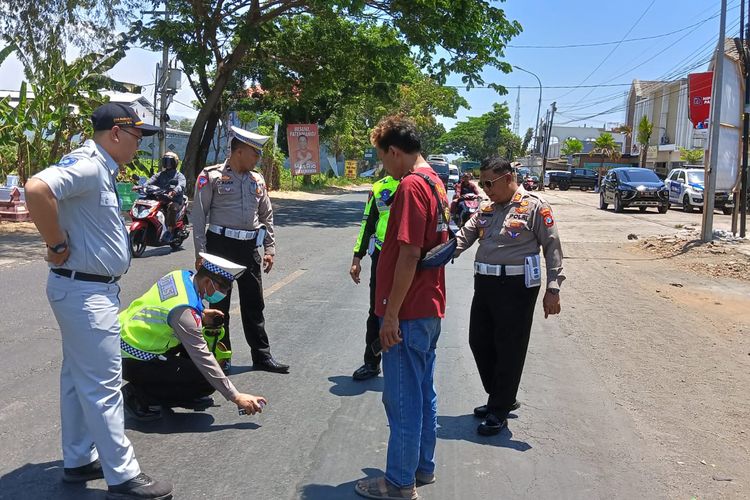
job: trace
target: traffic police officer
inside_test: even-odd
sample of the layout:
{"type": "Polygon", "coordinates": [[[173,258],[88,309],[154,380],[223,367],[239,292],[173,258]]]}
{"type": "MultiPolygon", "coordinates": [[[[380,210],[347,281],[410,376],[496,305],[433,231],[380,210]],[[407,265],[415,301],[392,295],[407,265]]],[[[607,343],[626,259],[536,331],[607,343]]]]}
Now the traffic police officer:
{"type": "Polygon", "coordinates": [[[30,179],[25,186],[28,209],[48,249],[46,258],[51,268],[47,283],[47,295],[61,332],[63,357],[61,371],[61,419],[64,466],[63,481],[82,482],[104,477],[111,493],[120,498],[171,498],[172,487],[168,482],[157,481],[142,473],[124,429],[121,383],[120,326],[117,318],[120,288],[117,281],[129,269],[130,257],[127,229],[120,214],[120,203],[116,189],[116,175],[120,166],[133,160],[142,137],[155,134],[159,128],[144,124],[131,107],[118,103],[108,103],[97,108],[92,115],[94,136],[58,162],[30,179]]]}
{"type": "Polygon", "coordinates": [[[361,259],[366,253],[370,254],[371,260],[370,283],[369,281],[370,298],[368,316],[366,324],[366,343],[364,355],[364,364],[353,373],[353,380],[363,380],[376,376],[380,373],[380,367],[381,355],[372,352],[371,345],[379,336],[379,320],[374,311],[377,262],[385,236],[389,215],[391,203],[400,182],[387,174],[386,176],[374,183],[365,207],[359,234],[354,247],[354,254],[350,270],[350,275],[356,284],[360,284],[361,259]]]}
{"type": "MultiPolygon", "coordinates": [[[[231,126],[230,157],[224,163],[205,168],[197,178],[192,215],[196,256],[196,270],[201,264],[200,252],[208,252],[247,267],[247,271],[237,281],[240,297],[241,316],[246,340],[250,346],[254,369],[283,373],[288,372],[289,366],[278,362],[272,357],[265,327],[261,264],[267,274],[274,263],[275,245],[272,207],[263,176],[253,170],[260,158],[263,146],[269,137],[256,134],[231,126]],[[259,246],[265,248],[262,259],[258,251],[259,246]]],[[[225,344],[231,349],[229,330],[231,288],[224,299],[215,306],[224,313],[226,329],[225,344]]],[[[228,360],[223,366],[226,372],[231,366],[228,360]]]]}
{"type": "Polygon", "coordinates": [[[507,424],[507,413],[519,407],[516,397],[524,363],[533,319],[534,309],[541,283],[539,249],[543,249],[546,266],[546,289],[543,302],[545,316],[560,313],[559,289],[564,277],[562,270],[562,251],[555,221],[549,204],[536,195],[528,192],[518,184],[510,163],[498,157],[490,157],[483,162],[480,171],[480,185],[492,202],[470,219],[457,235],[457,256],[478,240],[479,244],[474,263],[475,289],[470,316],[469,341],[488,400],[486,405],[475,408],[474,415],[485,420],[478,427],[478,433],[485,435],[498,434],[507,424]]]}
{"type": "Polygon", "coordinates": [[[232,402],[250,414],[257,413],[266,403],[265,398],[239,393],[222,371],[216,360],[220,353],[220,332],[211,342],[210,348],[203,331],[203,325],[213,326],[224,315],[216,309],[205,309],[202,300],[212,304],[222,300],[236,278],[244,272],[246,268],[219,257],[201,252],[202,263],[197,273],[184,270],[173,271],[160,279],[151,289],[132,303],[119,317],[122,326],[120,343],[123,357],[123,377],[130,383],[123,388],[126,411],[135,419],[143,421],[154,420],[161,417],[161,406],[204,410],[215,402],[208,396],[216,390],[227,400],[232,402]]]}

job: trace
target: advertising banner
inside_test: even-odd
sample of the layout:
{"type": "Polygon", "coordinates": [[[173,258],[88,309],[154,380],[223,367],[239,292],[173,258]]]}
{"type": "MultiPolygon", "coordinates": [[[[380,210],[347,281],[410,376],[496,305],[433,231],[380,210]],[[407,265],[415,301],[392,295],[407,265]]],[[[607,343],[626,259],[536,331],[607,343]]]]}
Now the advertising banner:
{"type": "Polygon", "coordinates": [[[345,160],[345,174],[346,178],[351,179],[356,179],[357,175],[357,160],[345,160]]]}
{"type": "Polygon", "coordinates": [[[713,72],[708,72],[688,74],[689,100],[689,118],[695,129],[707,129],[710,112],[713,72]]]}
{"type": "Polygon", "coordinates": [[[287,128],[287,137],[289,149],[291,171],[292,175],[304,175],[320,173],[319,141],[318,132],[318,126],[315,124],[289,124],[287,128]]]}

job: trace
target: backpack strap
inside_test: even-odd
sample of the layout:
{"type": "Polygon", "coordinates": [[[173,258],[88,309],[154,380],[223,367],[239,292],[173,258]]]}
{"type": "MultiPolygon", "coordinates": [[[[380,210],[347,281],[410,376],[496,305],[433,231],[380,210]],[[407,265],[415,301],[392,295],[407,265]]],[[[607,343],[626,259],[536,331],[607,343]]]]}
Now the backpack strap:
{"type": "Polygon", "coordinates": [[[450,226],[450,220],[448,215],[449,209],[444,203],[437,191],[435,182],[427,175],[421,172],[414,171],[410,173],[419,176],[427,182],[437,202],[437,213],[438,220],[442,220],[448,230],[449,236],[452,239],[456,237],[454,232],[450,226]]]}

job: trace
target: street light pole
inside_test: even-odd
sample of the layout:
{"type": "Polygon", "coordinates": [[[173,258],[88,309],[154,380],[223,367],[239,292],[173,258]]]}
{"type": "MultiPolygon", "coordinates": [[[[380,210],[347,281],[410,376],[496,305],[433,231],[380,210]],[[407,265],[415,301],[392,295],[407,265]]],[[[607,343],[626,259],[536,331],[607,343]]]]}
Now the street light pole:
{"type": "Polygon", "coordinates": [[[539,138],[538,131],[540,115],[540,111],[542,99],[542,85],[541,81],[538,76],[534,73],[515,65],[512,67],[519,70],[534,76],[537,80],[539,85],[539,95],[538,106],[535,124],[534,141],[534,148],[537,153],[539,152],[539,138]]]}

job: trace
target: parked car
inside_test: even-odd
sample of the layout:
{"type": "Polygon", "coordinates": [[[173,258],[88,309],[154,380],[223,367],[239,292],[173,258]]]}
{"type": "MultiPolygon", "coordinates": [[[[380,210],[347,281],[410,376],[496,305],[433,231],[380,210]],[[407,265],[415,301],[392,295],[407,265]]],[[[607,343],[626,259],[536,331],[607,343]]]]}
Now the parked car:
{"type": "Polygon", "coordinates": [[[659,213],[666,213],[669,208],[669,192],[663,181],[650,169],[633,167],[621,167],[610,170],[603,179],[600,191],[600,209],[606,210],[609,204],[613,204],[615,212],[620,213],[626,208],[638,207],[641,212],[645,212],[648,207],[657,207],[659,213]]]}
{"type": "Polygon", "coordinates": [[[449,163],[449,172],[448,185],[448,189],[452,189],[459,181],[460,177],[460,173],[459,168],[455,165],[449,163]]]}
{"type": "Polygon", "coordinates": [[[563,191],[570,189],[572,187],[576,187],[583,191],[596,188],[598,180],[598,174],[592,170],[580,168],[574,168],[569,171],[549,171],[549,188],[552,189],[558,188],[563,191]]]}
{"type": "MultiPolygon", "coordinates": [[[[669,191],[669,200],[670,204],[681,205],[685,212],[692,212],[696,208],[700,208],[704,206],[704,201],[705,171],[701,168],[676,168],[671,171],[667,178],[665,183],[669,191]]],[[[733,198],[730,192],[720,191],[715,193],[715,208],[722,211],[725,215],[729,215],[733,212],[734,202],[733,198]]]]}
{"type": "Polygon", "coordinates": [[[448,186],[450,171],[448,162],[432,160],[428,160],[429,165],[431,166],[443,183],[447,190],[448,186]]]}

